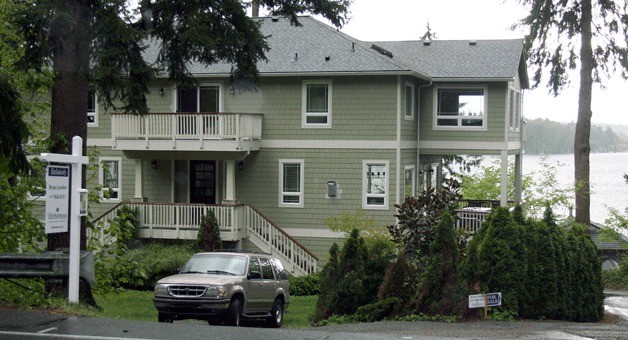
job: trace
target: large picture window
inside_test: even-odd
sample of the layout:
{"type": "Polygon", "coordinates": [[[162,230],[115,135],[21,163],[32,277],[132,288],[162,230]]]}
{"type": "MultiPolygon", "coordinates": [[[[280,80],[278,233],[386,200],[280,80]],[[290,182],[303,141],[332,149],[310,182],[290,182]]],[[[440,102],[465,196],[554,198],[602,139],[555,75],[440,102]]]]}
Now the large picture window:
{"type": "Polygon", "coordinates": [[[304,160],[280,160],[279,165],[279,197],[280,195],[279,205],[286,207],[303,207],[304,164],[304,160]]]}
{"type": "Polygon", "coordinates": [[[363,161],[363,209],[388,209],[388,161],[363,161]]]}
{"type": "Polygon", "coordinates": [[[486,127],[486,90],[483,88],[441,88],[436,91],[437,96],[436,100],[437,102],[435,116],[435,127],[440,128],[453,128],[476,129],[486,127]]]}
{"type": "Polygon", "coordinates": [[[121,198],[121,158],[101,158],[99,164],[99,183],[101,187],[101,196],[104,201],[119,201],[121,198]]]}
{"type": "Polygon", "coordinates": [[[309,81],[303,83],[303,127],[331,127],[331,112],[332,90],[331,82],[327,81],[309,81]]]}

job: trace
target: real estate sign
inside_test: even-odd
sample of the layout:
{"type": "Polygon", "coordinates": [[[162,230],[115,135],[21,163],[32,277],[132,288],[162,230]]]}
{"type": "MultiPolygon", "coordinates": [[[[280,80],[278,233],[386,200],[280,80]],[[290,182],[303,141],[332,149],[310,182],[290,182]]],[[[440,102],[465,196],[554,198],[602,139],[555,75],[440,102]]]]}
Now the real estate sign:
{"type": "Polygon", "coordinates": [[[64,166],[48,165],[46,172],[46,197],[45,230],[46,234],[68,232],[69,216],[69,198],[70,176],[69,166],[64,166]]]}

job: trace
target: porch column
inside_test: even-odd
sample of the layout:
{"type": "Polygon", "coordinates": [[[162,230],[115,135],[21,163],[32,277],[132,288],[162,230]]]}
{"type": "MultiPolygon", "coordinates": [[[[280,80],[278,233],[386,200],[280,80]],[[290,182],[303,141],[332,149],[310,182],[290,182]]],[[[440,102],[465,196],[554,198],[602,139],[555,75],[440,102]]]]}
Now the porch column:
{"type": "Polygon", "coordinates": [[[225,182],[225,197],[223,200],[223,204],[234,204],[236,200],[235,193],[235,160],[225,160],[226,165],[225,182]]]}
{"type": "Polygon", "coordinates": [[[507,150],[501,150],[501,164],[500,197],[500,206],[505,207],[507,206],[508,196],[508,154],[507,150]]]}
{"type": "Polygon", "coordinates": [[[133,201],[138,202],[145,202],[146,200],[143,194],[143,160],[141,159],[135,159],[135,190],[134,194],[133,201]]]}
{"type": "Polygon", "coordinates": [[[514,199],[516,205],[521,204],[522,194],[522,159],[523,155],[520,153],[515,155],[515,170],[514,177],[515,175],[514,182],[514,199]]]}

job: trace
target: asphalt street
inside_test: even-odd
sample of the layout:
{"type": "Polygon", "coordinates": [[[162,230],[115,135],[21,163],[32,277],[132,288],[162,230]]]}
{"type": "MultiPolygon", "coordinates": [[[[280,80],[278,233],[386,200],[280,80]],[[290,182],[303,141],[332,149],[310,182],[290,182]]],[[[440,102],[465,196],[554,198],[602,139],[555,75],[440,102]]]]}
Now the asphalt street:
{"type": "Polygon", "coordinates": [[[388,321],[372,323],[352,324],[303,329],[268,329],[255,324],[243,327],[210,326],[203,322],[176,322],[172,324],[74,316],[53,312],[6,309],[0,308],[0,339],[327,339],[506,339],[628,339],[628,293],[607,291],[606,311],[619,316],[610,322],[584,323],[549,321],[524,321],[512,322],[478,321],[453,323],[388,321]]]}

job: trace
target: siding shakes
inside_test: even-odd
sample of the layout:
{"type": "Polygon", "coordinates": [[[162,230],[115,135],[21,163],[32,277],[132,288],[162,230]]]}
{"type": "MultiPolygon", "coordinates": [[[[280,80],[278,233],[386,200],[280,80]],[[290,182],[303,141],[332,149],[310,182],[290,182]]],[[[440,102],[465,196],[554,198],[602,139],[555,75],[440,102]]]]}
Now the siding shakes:
{"type": "Polygon", "coordinates": [[[237,198],[258,208],[276,223],[284,228],[298,228],[327,229],[324,223],[324,218],[340,216],[344,212],[351,213],[361,208],[362,196],[362,162],[365,158],[389,161],[389,209],[383,211],[367,210],[367,214],[383,225],[394,222],[392,205],[395,199],[395,150],[318,150],[304,149],[282,150],[271,150],[263,150],[250,156],[246,161],[245,169],[237,172],[236,177],[237,189],[237,198]],[[300,209],[278,207],[277,202],[279,173],[276,165],[279,159],[304,159],[304,207],[300,209]],[[326,198],[327,184],[331,180],[336,181],[341,191],[339,198],[334,199],[326,198]]]}

